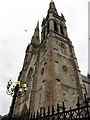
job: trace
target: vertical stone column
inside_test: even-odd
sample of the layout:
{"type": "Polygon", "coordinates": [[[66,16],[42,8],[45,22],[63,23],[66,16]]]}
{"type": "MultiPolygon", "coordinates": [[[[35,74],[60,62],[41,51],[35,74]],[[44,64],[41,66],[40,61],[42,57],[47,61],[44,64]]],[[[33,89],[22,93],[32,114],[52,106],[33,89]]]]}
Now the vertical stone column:
{"type": "Polygon", "coordinates": [[[54,32],[54,25],[53,20],[53,16],[50,12],[49,17],[50,21],[49,22],[49,26],[50,30],[53,30],[54,32]]]}

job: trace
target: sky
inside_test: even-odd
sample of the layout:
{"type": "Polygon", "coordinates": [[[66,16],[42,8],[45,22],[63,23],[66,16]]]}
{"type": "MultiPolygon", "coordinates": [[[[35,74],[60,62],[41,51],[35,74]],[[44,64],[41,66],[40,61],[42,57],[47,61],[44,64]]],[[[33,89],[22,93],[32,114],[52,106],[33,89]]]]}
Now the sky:
{"type": "MultiPolygon", "coordinates": [[[[4,115],[8,113],[11,102],[11,96],[7,95],[6,92],[6,85],[10,78],[12,81],[14,85],[15,83],[15,82],[18,78],[20,72],[22,68],[25,55],[25,51],[28,44],[31,40],[31,38],[34,32],[34,30],[37,24],[38,19],[39,20],[39,24],[40,30],[41,32],[41,24],[44,16],[45,17],[46,17],[49,6],[50,0],[23,0],[1,0],[0,3],[0,81],[1,79],[0,86],[0,115],[4,115]],[[24,31],[27,30],[27,32],[24,31]]],[[[70,38],[74,47],[79,66],[79,70],[80,69],[82,74],[87,75],[88,71],[88,0],[54,0],[57,10],[59,15],[64,14],[66,20],[66,24],[69,38],[70,38]]]]}
{"type": "Polygon", "coordinates": [[[90,0],[88,3],[88,39],[89,37],[88,44],[88,70],[90,74],[90,21],[89,23],[90,19],[90,12],[89,14],[90,8],[90,0]]]}

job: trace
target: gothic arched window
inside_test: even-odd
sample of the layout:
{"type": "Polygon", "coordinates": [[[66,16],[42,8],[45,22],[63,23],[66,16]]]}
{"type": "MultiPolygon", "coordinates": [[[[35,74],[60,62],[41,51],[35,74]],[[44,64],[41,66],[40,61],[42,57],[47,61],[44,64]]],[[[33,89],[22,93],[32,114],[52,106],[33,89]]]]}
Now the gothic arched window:
{"type": "Polygon", "coordinates": [[[60,25],[60,30],[62,35],[64,35],[64,33],[62,25],[60,25]]]}
{"type": "Polygon", "coordinates": [[[27,91],[25,94],[24,99],[27,99],[29,97],[29,93],[31,90],[32,77],[33,73],[33,68],[31,67],[27,77],[28,82],[27,80],[28,93],[27,91]]]}
{"type": "Polygon", "coordinates": [[[66,47],[62,42],[61,47],[61,52],[64,54],[66,54],[66,47]]]}
{"type": "Polygon", "coordinates": [[[33,72],[33,68],[31,67],[29,72],[28,79],[28,90],[30,93],[31,87],[32,78],[33,72]]]}
{"type": "Polygon", "coordinates": [[[54,20],[54,31],[58,32],[58,27],[56,22],[54,20]]]}

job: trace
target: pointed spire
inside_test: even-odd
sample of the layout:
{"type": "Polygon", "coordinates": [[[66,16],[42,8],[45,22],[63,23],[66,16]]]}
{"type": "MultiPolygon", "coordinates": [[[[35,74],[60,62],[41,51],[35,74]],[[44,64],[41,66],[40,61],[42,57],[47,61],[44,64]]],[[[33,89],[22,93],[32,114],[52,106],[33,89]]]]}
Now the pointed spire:
{"type": "Polygon", "coordinates": [[[50,5],[49,3],[49,8],[48,12],[52,11],[56,13],[56,15],[57,13],[58,15],[57,10],[53,1],[54,0],[51,0],[50,5]]]}
{"type": "Polygon", "coordinates": [[[64,16],[63,13],[61,13],[61,16],[64,20],[64,16]]]}
{"type": "Polygon", "coordinates": [[[35,29],[34,34],[31,41],[32,44],[39,45],[40,44],[39,33],[39,21],[38,19],[37,25],[35,29]]]}
{"type": "Polygon", "coordinates": [[[37,25],[34,32],[34,36],[38,36],[39,34],[39,22],[38,20],[37,25]]]}

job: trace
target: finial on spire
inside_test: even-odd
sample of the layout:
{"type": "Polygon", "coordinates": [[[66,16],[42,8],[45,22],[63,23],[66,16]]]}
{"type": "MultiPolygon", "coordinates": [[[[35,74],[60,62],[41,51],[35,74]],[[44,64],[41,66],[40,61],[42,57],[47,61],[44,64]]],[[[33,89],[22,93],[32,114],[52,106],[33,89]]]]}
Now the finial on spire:
{"type": "Polygon", "coordinates": [[[57,13],[58,15],[57,10],[56,8],[53,0],[51,0],[50,4],[49,5],[49,10],[47,11],[52,11],[56,13],[56,15],[57,13]]]}
{"type": "Polygon", "coordinates": [[[39,30],[39,19],[37,23],[37,27],[39,30]]]}

